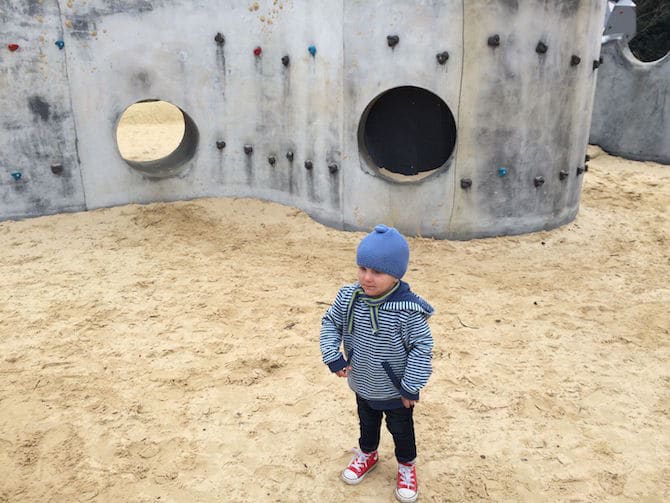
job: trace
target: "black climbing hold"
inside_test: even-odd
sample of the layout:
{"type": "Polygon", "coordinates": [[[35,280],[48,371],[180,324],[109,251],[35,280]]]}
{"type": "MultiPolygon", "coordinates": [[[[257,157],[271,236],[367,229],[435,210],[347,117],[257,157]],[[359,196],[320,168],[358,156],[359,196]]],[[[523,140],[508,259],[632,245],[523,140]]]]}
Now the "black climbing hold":
{"type": "Polygon", "coordinates": [[[568,171],[564,170],[561,170],[559,173],[559,179],[562,180],[563,180],[569,176],[569,175],[568,171]]]}
{"type": "Polygon", "coordinates": [[[268,157],[268,163],[272,166],[274,166],[276,164],[276,160],[275,156],[272,156],[272,155],[268,157]]]}
{"type": "Polygon", "coordinates": [[[449,53],[446,51],[444,51],[435,55],[438,62],[440,65],[444,65],[449,58],[449,53]]]}
{"type": "Polygon", "coordinates": [[[537,45],[535,51],[539,54],[543,54],[547,52],[548,48],[548,46],[544,43],[541,40],[537,45]]]}
{"type": "Polygon", "coordinates": [[[577,175],[581,175],[583,174],[585,170],[584,167],[580,166],[578,166],[576,171],[577,175]]]}
{"type": "Polygon", "coordinates": [[[290,161],[293,161],[294,157],[294,153],[292,151],[288,151],[286,154],[286,158],[290,161]]]}
{"type": "Polygon", "coordinates": [[[588,172],[589,171],[589,167],[588,164],[585,164],[584,167],[584,172],[588,172]]]}
{"type": "Polygon", "coordinates": [[[466,189],[470,188],[472,185],[472,180],[469,178],[463,178],[460,180],[460,184],[461,188],[466,189]]]}
{"type": "Polygon", "coordinates": [[[214,38],[217,44],[222,45],[225,43],[225,38],[222,33],[218,32],[214,38]]]}
{"type": "Polygon", "coordinates": [[[12,172],[11,174],[12,178],[16,181],[19,181],[22,177],[22,173],[20,172],[12,172]]]}
{"type": "Polygon", "coordinates": [[[246,155],[250,155],[253,151],[253,146],[248,144],[244,145],[244,152],[246,155]]]}
{"type": "Polygon", "coordinates": [[[575,55],[572,55],[571,58],[570,62],[571,66],[576,66],[580,64],[581,60],[581,58],[575,55]]]}
{"type": "Polygon", "coordinates": [[[544,184],[545,181],[543,177],[542,176],[538,176],[534,178],[534,183],[535,187],[539,187],[544,184]]]}
{"type": "Polygon", "coordinates": [[[306,160],[304,164],[305,169],[310,170],[314,169],[313,168],[313,162],[310,160],[306,160]]]}
{"type": "Polygon", "coordinates": [[[591,159],[590,155],[586,154],[585,157],[585,162],[589,162],[591,159]]]}
{"type": "Polygon", "coordinates": [[[63,165],[60,163],[52,163],[50,167],[51,170],[53,174],[61,174],[63,171],[63,165]]]}
{"type": "Polygon", "coordinates": [[[500,35],[496,34],[489,37],[487,42],[489,46],[494,47],[498,47],[500,44],[500,35]]]}
{"type": "Polygon", "coordinates": [[[281,60],[282,63],[285,67],[289,65],[290,61],[290,57],[287,55],[286,55],[282,57],[281,60]]]}
{"type": "Polygon", "coordinates": [[[595,70],[599,68],[600,64],[601,64],[599,60],[594,60],[593,63],[593,69],[595,70]]]}
{"type": "Polygon", "coordinates": [[[335,174],[338,170],[339,168],[337,164],[335,163],[329,163],[328,166],[329,171],[331,174],[335,174]]]}
{"type": "Polygon", "coordinates": [[[388,46],[392,48],[396,46],[399,42],[399,36],[397,35],[389,35],[388,37],[387,35],[387,40],[388,46]]]}
{"type": "Polygon", "coordinates": [[[220,150],[224,149],[226,146],[226,145],[225,141],[217,141],[216,144],[217,149],[220,150]]]}

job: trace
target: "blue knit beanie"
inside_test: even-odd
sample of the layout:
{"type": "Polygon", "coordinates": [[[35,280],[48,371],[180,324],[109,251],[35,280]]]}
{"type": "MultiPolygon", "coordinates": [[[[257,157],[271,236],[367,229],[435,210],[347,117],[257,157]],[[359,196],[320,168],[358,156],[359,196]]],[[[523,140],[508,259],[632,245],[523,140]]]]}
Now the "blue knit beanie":
{"type": "Polygon", "coordinates": [[[373,231],[361,240],[357,250],[357,265],[386,273],[398,279],[402,278],[407,270],[409,258],[409,246],[405,238],[394,228],[382,224],[375,227],[373,231]]]}

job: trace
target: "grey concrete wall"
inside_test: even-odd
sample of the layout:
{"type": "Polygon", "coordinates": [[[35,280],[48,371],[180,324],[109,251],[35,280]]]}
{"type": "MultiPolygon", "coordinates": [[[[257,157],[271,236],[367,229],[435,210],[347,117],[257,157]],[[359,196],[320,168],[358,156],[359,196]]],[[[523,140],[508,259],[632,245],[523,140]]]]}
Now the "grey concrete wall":
{"type": "Polygon", "coordinates": [[[6,219],[86,209],[80,166],[77,155],[77,138],[67,62],[68,52],[57,47],[54,43],[64,37],[59,5],[55,2],[0,1],[0,28],[2,44],[0,48],[0,219],[6,219]],[[51,165],[62,165],[62,172],[55,174],[51,171],[51,165]],[[14,51],[8,49],[13,43],[20,47],[14,51]]]}
{"type": "Polygon", "coordinates": [[[463,239],[492,235],[521,233],[558,226],[573,219],[578,209],[582,177],[576,174],[586,151],[595,80],[592,61],[598,57],[604,2],[599,0],[519,1],[300,0],[232,2],[159,0],[135,2],[121,0],[57,1],[0,0],[5,41],[21,44],[17,51],[0,50],[0,105],[3,110],[0,149],[0,219],[126,204],[216,196],[258,197],[302,208],[317,220],[339,228],[366,229],[383,220],[408,234],[463,239]],[[442,98],[457,119],[457,146],[445,164],[423,180],[401,182],[385,178],[360,149],[358,131],[362,114],[371,101],[390,88],[407,85],[422,87],[442,98]],[[125,108],[145,99],[167,100],[184,111],[193,127],[193,151],[185,162],[173,162],[161,177],[150,176],[125,162],[118,151],[114,131],[125,108]],[[500,46],[493,48],[486,43],[490,35],[500,34],[500,46]],[[451,57],[441,66],[434,56],[445,49],[451,57]],[[400,43],[391,49],[385,37],[398,34],[400,43]],[[472,187],[461,189],[460,179],[471,178],[472,187]],[[61,174],[50,171],[53,163],[64,165],[61,174]],[[535,52],[539,41],[548,46],[545,53],[535,52]],[[222,45],[213,40],[219,31],[226,37],[222,45]],[[252,155],[244,154],[244,144],[254,145],[252,155]],[[257,45],[263,48],[260,58],[251,53],[257,45]],[[292,59],[286,68],[280,61],[285,54],[292,59]],[[544,176],[544,184],[536,188],[534,178],[544,176]],[[318,48],[315,57],[307,52],[310,44],[318,48]],[[314,162],[313,170],[304,169],[306,159],[314,162]],[[273,154],[278,161],[272,167],[266,159],[273,154]],[[508,170],[506,177],[497,176],[500,166],[508,170]],[[572,66],[571,56],[579,56],[581,64],[572,66]],[[216,149],[216,141],[226,141],[226,148],[216,149]],[[296,153],[292,162],[285,157],[288,150],[296,153]],[[62,50],[55,45],[56,39],[65,42],[62,50]],[[19,181],[10,175],[21,171],[19,181]],[[559,180],[561,169],[569,175],[559,180]]]}
{"type": "Polygon", "coordinates": [[[600,49],[600,39],[604,2],[588,1],[519,2],[515,1],[495,2],[495,6],[488,8],[489,16],[481,15],[491,3],[484,0],[466,1],[465,62],[461,99],[459,129],[463,132],[458,145],[456,178],[468,177],[473,180],[473,189],[466,191],[459,190],[454,201],[448,234],[453,237],[467,238],[472,235],[508,234],[554,227],[572,221],[577,214],[583,177],[576,170],[584,164],[596,74],[592,66],[600,49]],[[493,51],[479,42],[491,33],[500,33],[501,45],[493,51]],[[549,47],[545,54],[536,53],[539,41],[549,47]],[[503,177],[495,176],[498,167],[505,167],[509,173],[503,177]],[[534,187],[536,176],[546,180],[542,186],[534,187]],[[582,60],[576,65],[570,64],[573,54],[582,60]],[[560,180],[561,170],[569,174],[560,180]]]}
{"type": "Polygon", "coordinates": [[[590,137],[590,142],[599,145],[608,152],[631,159],[653,161],[670,165],[670,52],[663,58],[654,62],[645,63],[640,61],[633,55],[625,42],[615,40],[604,44],[602,50],[603,65],[599,69],[590,137]]]}

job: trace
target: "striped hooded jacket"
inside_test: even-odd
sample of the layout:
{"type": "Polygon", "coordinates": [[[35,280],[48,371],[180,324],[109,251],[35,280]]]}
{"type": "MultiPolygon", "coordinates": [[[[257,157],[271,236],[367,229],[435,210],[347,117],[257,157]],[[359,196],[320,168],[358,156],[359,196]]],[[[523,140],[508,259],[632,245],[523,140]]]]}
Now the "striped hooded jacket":
{"type": "Polygon", "coordinates": [[[333,304],[323,316],[320,338],[320,347],[323,361],[334,373],[351,364],[348,380],[350,388],[379,411],[403,407],[400,396],[413,400],[419,400],[419,392],[426,384],[432,372],[431,364],[433,341],[427,320],[434,312],[433,308],[423,299],[411,292],[408,284],[401,280],[397,289],[376,310],[365,302],[365,294],[360,294],[360,283],[346,285],[340,289],[333,304]]]}

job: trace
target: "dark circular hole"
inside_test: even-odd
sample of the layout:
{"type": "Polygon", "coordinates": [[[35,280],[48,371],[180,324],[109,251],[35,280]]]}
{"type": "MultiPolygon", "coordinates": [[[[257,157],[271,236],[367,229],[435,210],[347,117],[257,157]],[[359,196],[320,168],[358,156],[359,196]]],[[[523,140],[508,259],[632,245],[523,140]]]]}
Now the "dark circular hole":
{"type": "Polygon", "coordinates": [[[441,167],[447,162],[453,152],[456,142],[456,125],[453,115],[445,102],[438,96],[424,89],[411,86],[405,86],[387,90],[372,101],[363,114],[359,127],[359,147],[368,155],[371,162],[385,174],[389,172],[397,175],[412,176],[429,172],[441,167]]]}
{"type": "Polygon", "coordinates": [[[629,47],[636,58],[643,62],[652,62],[660,59],[670,52],[670,10],[664,0],[636,0],[636,8],[637,28],[635,36],[629,41],[629,47]]]}

